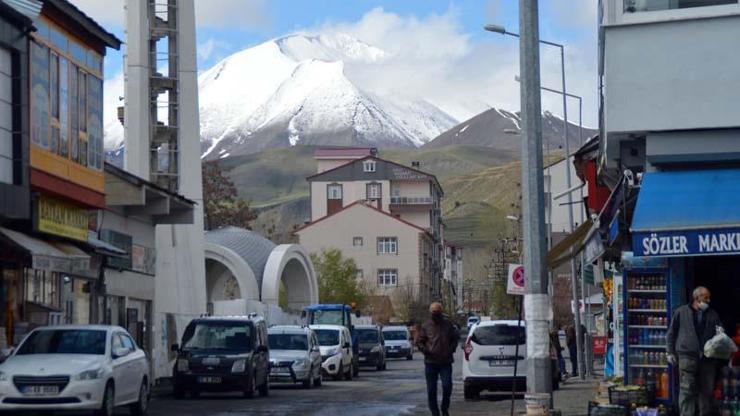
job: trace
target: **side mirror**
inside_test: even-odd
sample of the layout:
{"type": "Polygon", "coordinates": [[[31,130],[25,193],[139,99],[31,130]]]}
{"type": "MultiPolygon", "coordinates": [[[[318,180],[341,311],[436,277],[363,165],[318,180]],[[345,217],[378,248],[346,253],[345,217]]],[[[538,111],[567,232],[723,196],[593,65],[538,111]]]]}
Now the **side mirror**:
{"type": "Polygon", "coordinates": [[[120,347],[122,348],[117,348],[113,350],[112,354],[114,359],[115,359],[127,356],[127,355],[132,351],[127,348],[126,348],[120,347]]]}
{"type": "Polygon", "coordinates": [[[351,347],[349,342],[345,342],[343,346],[343,348],[349,348],[351,347]]]}
{"type": "Polygon", "coordinates": [[[177,344],[172,344],[171,347],[171,351],[174,352],[178,352],[179,350],[179,345],[177,344]]]}

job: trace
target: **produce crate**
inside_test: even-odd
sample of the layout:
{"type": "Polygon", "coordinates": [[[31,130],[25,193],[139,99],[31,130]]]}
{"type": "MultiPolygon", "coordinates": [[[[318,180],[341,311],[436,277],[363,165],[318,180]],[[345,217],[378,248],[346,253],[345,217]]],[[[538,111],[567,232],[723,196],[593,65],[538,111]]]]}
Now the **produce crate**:
{"type": "Polygon", "coordinates": [[[634,403],[637,406],[647,406],[652,404],[652,396],[645,386],[639,386],[634,385],[630,386],[615,386],[609,387],[609,400],[610,404],[624,406],[628,408],[634,403]],[[622,390],[627,388],[630,390],[622,390]]]}
{"type": "Polygon", "coordinates": [[[596,402],[589,402],[588,412],[588,416],[628,416],[629,414],[627,408],[623,406],[610,404],[600,404],[596,402]]]}

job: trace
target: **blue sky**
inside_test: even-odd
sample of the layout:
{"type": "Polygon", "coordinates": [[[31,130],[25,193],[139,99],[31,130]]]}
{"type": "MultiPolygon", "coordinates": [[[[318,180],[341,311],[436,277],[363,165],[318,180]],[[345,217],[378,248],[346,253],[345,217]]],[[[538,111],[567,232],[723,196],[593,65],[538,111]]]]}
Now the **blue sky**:
{"type": "MultiPolygon", "coordinates": [[[[429,88],[437,88],[452,101],[462,101],[460,91],[480,89],[486,92],[485,98],[475,97],[488,105],[518,110],[518,86],[513,79],[518,72],[518,44],[515,38],[482,31],[484,23],[494,23],[505,26],[509,31],[518,31],[518,1],[510,0],[289,0],[195,0],[199,70],[205,70],[230,54],[280,36],[299,31],[310,32],[329,30],[348,32],[382,49],[393,49],[396,54],[423,55],[425,59],[409,59],[407,65],[419,65],[419,73],[426,73],[429,67],[443,67],[444,76],[429,79],[429,88]],[[406,43],[414,48],[403,48],[406,43]]],[[[540,0],[540,33],[542,38],[565,44],[568,92],[584,97],[584,123],[596,126],[596,0],[540,0]]],[[[72,0],[79,7],[123,40],[123,0],[72,0]]],[[[560,90],[559,54],[554,48],[542,48],[542,84],[560,90]]],[[[122,51],[109,51],[106,61],[106,78],[111,97],[121,91],[122,51]]],[[[562,105],[559,96],[543,95],[543,109],[562,114],[562,105]]],[[[577,114],[577,106],[569,104],[569,114],[577,114]]]]}

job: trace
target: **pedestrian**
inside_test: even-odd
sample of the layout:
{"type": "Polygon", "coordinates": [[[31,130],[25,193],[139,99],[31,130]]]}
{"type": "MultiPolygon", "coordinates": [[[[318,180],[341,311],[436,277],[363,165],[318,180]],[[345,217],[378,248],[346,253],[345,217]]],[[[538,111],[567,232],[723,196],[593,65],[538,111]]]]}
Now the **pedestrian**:
{"type": "Polygon", "coordinates": [[[681,416],[707,415],[716,414],[716,405],[713,398],[718,361],[704,356],[704,344],[716,334],[716,327],[722,325],[718,315],[714,310],[709,308],[711,297],[710,291],[704,287],[700,286],[693,289],[691,302],[676,309],[673,315],[667,333],[667,340],[668,362],[673,365],[678,364],[680,385],[679,396],[679,407],[681,416]]]}
{"type": "Polygon", "coordinates": [[[563,349],[559,339],[559,332],[560,326],[556,326],[550,333],[550,337],[551,347],[554,351],[558,361],[558,367],[561,379],[567,375],[565,365],[565,361],[562,353],[563,349]]]}
{"type": "Polygon", "coordinates": [[[440,409],[437,398],[437,379],[441,379],[443,394],[441,408],[441,415],[445,416],[449,415],[450,400],[452,389],[452,371],[453,355],[456,350],[459,336],[452,323],[443,315],[441,303],[435,302],[430,305],[431,318],[422,325],[417,342],[417,346],[424,356],[426,382],[427,386],[428,403],[432,416],[440,416],[440,409]]]}
{"type": "MultiPolygon", "coordinates": [[[[574,377],[578,376],[578,365],[577,348],[576,331],[574,325],[569,325],[566,330],[566,342],[568,347],[569,353],[569,357],[571,362],[572,370],[572,376],[574,377]]],[[[581,339],[581,345],[585,345],[584,344],[586,329],[582,323],[578,332],[581,339]]]]}

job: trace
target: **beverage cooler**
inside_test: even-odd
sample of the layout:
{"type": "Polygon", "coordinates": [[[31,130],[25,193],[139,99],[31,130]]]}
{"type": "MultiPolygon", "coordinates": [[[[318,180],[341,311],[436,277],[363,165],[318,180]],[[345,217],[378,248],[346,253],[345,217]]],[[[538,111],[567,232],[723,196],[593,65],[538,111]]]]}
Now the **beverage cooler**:
{"type": "Polygon", "coordinates": [[[656,403],[669,404],[673,402],[673,397],[675,390],[673,368],[667,362],[666,334],[670,319],[670,273],[668,269],[627,269],[624,274],[623,291],[624,296],[623,301],[623,349],[625,382],[629,384],[644,385],[654,395],[656,403]]]}

